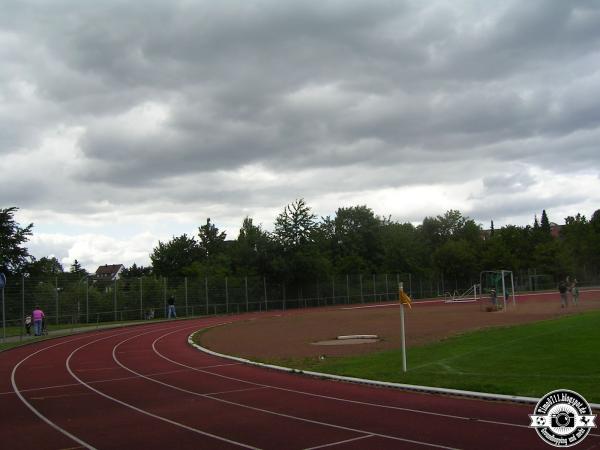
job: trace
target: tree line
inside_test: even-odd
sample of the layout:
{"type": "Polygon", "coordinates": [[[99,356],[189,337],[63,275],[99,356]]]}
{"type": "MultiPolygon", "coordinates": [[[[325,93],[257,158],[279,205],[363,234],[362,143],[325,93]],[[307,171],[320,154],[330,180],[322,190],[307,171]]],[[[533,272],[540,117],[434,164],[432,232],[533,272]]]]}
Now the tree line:
{"type": "MultiPolygon", "coordinates": [[[[580,214],[566,217],[558,235],[554,237],[546,211],[542,211],[540,222],[535,215],[532,225],[521,226],[509,225],[495,229],[492,221],[489,230],[455,209],[434,217],[425,217],[419,226],[378,216],[366,205],[338,208],[333,217],[318,217],[302,198],[285,206],[275,220],[272,231],[268,231],[248,217],[244,218],[237,236],[231,239],[208,218],[195,235],[173,236],[171,240],[159,243],[150,253],[150,267],[133,265],[125,269],[122,277],[152,275],[159,277],[181,277],[264,276],[293,285],[313,281],[319,277],[349,274],[392,273],[409,273],[425,277],[439,276],[463,285],[477,279],[482,270],[508,269],[517,272],[535,270],[557,280],[569,275],[582,279],[597,278],[600,272],[600,210],[596,210],[590,219],[580,214]]],[[[33,232],[33,224],[22,226],[13,219],[17,206],[0,210],[0,271],[9,274],[27,273],[31,276],[71,273],[75,277],[88,275],[76,259],[66,272],[59,261],[52,257],[35,258],[29,254],[26,244],[33,232]]]]}

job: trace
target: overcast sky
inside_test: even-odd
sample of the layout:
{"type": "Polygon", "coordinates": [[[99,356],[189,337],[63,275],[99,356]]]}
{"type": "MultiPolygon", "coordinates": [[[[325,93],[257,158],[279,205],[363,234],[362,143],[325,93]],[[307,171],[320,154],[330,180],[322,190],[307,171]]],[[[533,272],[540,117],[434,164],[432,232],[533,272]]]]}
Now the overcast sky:
{"type": "Polygon", "coordinates": [[[562,223],[567,215],[591,214],[600,207],[600,2],[592,1],[340,1],[63,1],[0,0],[0,207],[19,206],[18,221],[23,225],[34,222],[34,235],[27,247],[35,257],[56,256],[67,269],[75,258],[91,271],[100,263],[147,264],[156,242],[186,233],[194,236],[207,217],[234,239],[245,215],[268,229],[286,204],[303,197],[318,216],[333,215],[337,207],[367,204],[377,214],[415,223],[455,208],[483,225],[528,224],[545,208],[551,221],[562,223]]]}

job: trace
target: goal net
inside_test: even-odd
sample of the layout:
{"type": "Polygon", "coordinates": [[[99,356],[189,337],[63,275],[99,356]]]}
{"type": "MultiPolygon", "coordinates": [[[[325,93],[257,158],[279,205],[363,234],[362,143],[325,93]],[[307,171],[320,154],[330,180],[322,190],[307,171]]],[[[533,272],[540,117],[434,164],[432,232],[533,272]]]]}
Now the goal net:
{"type": "Polygon", "coordinates": [[[489,306],[496,310],[501,310],[505,311],[510,304],[512,299],[512,305],[516,307],[516,301],[514,285],[514,279],[512,271],[508,270],[492,270],[490,271],[482,271],[480,275],[481,297],[487,296],[489,299],[489,306]]]}

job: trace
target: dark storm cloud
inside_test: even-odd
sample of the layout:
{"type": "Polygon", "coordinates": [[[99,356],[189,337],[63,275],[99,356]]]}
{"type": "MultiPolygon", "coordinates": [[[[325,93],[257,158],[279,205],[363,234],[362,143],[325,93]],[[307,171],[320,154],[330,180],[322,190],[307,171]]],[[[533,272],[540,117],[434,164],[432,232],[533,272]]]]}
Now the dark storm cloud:
{"type": "MultiPolygon", "coordinates": [[[[35,148],[58,126],[81,128],[72,146],[78,150],[66,158],[62,184],[45,181],[36,198],[18,194],[19,182],[6,192],[30,206],[47,203],[62,208],[56,198],[68,198],[69,209],[92,210],[102,204],[136,205],[140,198],[165,198],[177,202],[269,203],[321,192],[353,193],[363,190],[421,184],[459,183],[483,178],[483,194],[527,191],[535,184],[525,167],[539,167],[554,171],[597,170],[599,165],[600,107],[593,94],[600,90],[600,4],[596,2],[507,2],[497,3],[394,1],[352,2],[162,2],[4,1],[0,21],[0,96],[6,106],[0,105],[0,154],[16,154],[23,148],[35,148]],[[220,175],[256,165],[282,178],[276,182],[235,188],[220,175]]],[[[496,207],[519,211],[520,207],[497,203],[496,207]]],[[[557,204],[579,199],[556,199],[557,204]]]]}

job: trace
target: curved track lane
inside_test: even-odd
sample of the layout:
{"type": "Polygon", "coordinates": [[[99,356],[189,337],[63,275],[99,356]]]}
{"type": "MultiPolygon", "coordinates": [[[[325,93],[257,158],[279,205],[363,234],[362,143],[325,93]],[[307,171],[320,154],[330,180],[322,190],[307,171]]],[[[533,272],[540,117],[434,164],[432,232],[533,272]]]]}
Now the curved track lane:
{"type": "MultiPolygon", "coordinates": [[[[323,448],[342,449],[363,448],[426,449],[431,448],[548,449],[528,425],[532,406],[427,395],[310,378],[239,364],[194,350],[187,343],[188,335],[198,329],[238,319],[234,317],[165,322],[51,340],[1,353],[0,363],[3,441],[11,443],[10,448],[191,448],[323,448]]],[[[593,434],[586,439],[584,448],[600,448],[600,436],[593,434]]]]}

